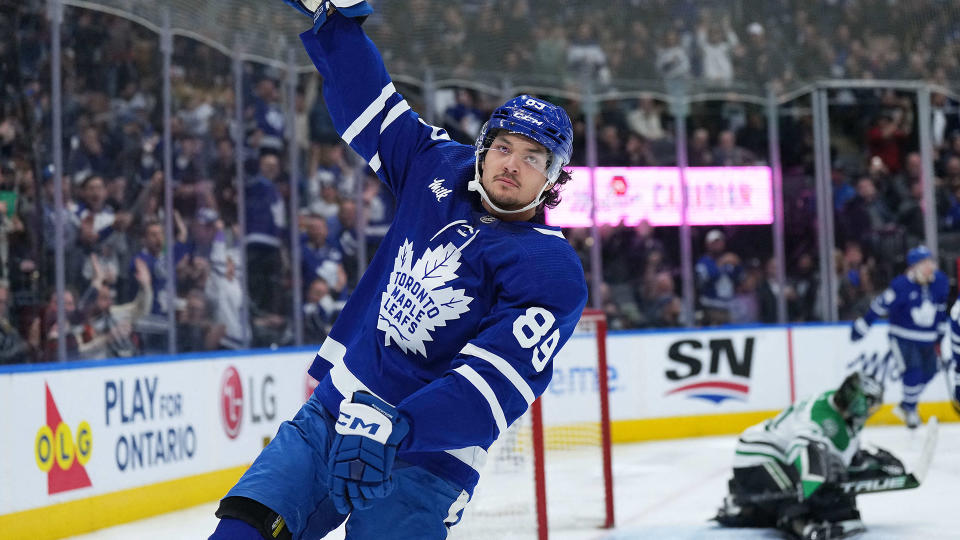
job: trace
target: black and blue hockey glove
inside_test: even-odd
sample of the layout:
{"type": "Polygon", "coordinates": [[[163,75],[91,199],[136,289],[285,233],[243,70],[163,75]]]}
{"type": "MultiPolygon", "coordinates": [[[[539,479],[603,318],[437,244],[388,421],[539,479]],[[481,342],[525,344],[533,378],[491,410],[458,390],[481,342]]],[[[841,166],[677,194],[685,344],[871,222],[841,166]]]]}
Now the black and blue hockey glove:
{"type": "Polygon", "coordinates": [[[338,511],[346,515],[354,510],[369,508],[375,500],[385,497],[394,489],[391,474],[398,446],[409,431],[409,425],[396,409],[378,398],[367,393],[357,392],[350,401],[346,400],[342,402],[328,464],[330,475],[329,484],[332,499],[338,511]]]}
{"type": "Polygon", "coordinates": [[[345,16],[351,18],[359,18],[361,23],[369,15],[373,13],[373,9],[366,0],[284,0],[284,2],[292,6],[302,13],[312,18],[314,22],[313,30],[315,32],[325,23],[332,8],[335,8],[345,16]]]}

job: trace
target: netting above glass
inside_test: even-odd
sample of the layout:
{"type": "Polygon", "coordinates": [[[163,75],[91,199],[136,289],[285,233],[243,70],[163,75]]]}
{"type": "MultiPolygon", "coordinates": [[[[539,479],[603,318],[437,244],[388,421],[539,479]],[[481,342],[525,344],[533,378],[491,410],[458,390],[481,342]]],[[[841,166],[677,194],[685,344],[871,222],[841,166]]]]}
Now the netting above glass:
{"type": "MultiPolygon", "coordinates": [[[[428,69],[436,79],[482,81],[495,73],[497,88],[505,76],[513,87],[548,88],[578,94],[585,74],[600,94],[630,91],[703,93],[763,97],[769,84],[779,93],[793,91],[820,79],[924,80],[946,86],[960,79],[960,3],[941,0],[892,1],[888,0],[713,0],[373,0],[376,12],[364,27],[380,49],[393,76],[423,79],[428,69]]],[[[309,21],[277,0],[64,0],[69,5],[105,10],[160,29],[168,12],[173,33],[195,37],[228,52],[264,62],[286,63],[293,49],[295,64],[308,71],[310,64],[298,43],[297,34],[309,26],[309,21]]]]}

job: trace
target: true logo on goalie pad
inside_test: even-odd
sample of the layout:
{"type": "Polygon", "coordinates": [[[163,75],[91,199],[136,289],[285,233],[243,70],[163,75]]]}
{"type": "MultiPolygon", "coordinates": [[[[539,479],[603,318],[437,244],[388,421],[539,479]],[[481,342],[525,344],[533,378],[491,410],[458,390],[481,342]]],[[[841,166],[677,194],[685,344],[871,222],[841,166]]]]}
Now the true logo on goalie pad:
{"type": "Polygon", "coordinates": [[[856,481],[843,483],[842,488],[845,493],[851,493],[855,494],[865,492],[881,491],[902,489],[906,486],[907,476],[902,475],[891,477],[856,481]]]}

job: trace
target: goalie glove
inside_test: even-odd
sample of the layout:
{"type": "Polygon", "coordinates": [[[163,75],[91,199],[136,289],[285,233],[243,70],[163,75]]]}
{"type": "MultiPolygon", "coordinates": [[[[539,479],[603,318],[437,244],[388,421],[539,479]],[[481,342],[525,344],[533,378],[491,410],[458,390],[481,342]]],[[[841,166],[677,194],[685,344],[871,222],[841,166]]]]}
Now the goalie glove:
{"type": "Polygon", "coordinates": [[[391,474],[399,444],[409,431],[409,425],[396,409],[373,395],[357,391],[351,400],[344,400],[341,404],[335,435],[328,462],[330,494],[335,506],[343,515],[355,510],[369,508],[376,499],[386,497],[393,489],[391,474]]]}
{"type": "Polygon", "coordinates": [[[902,461],[888,451],[881,448],[861,448],[854,456],[848,469],[850,480],[860,480],[881,477],[901,475],[905,474],[905,467],[902,461]]]}
{"type": "Polygon", "coordinates": [[[283,0],[287,4],[292,6],[302,13],[312,18],[314,22],[313,29],[315,33],[320,29],[335,9],[348,18],[355,18],[362,24],[366,17],[373,13],[373,8],[364,0],[283,0]]]}

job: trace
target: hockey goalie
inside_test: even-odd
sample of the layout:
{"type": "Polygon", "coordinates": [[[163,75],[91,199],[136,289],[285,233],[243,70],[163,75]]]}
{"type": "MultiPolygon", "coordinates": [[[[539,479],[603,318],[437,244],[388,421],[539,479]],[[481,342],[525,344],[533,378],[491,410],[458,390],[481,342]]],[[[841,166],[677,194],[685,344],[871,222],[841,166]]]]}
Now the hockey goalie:
{"type": "MultiPolygon", "coordinates": [[[[855,500],[858,485],[884,484],[886,478],[905,478],[903,462],[885,450],[861,448],[859,436],[865,422],[881,404],[883,389],[879,382],[860,373],[853,373],[844,380],[840,387],[795,403],[775,417],[747,429],[737,443],[728,494],[714,519],[721,525],[731,527],[776,527],[791,537],[812,540],[843,538],[865,531],[855,500]]],[[[907,488],[899,485],[885,489],[907,488]]]]}

